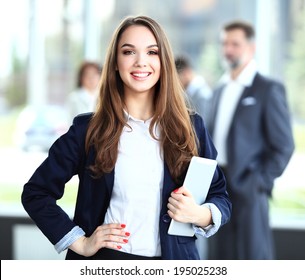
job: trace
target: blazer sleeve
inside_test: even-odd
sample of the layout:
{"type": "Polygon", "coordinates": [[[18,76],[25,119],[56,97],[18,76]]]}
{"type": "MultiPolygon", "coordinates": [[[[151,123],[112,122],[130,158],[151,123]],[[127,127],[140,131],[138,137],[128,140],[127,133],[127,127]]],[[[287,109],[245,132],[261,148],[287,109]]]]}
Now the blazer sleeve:
{"type": "MultiPolygon", "coordinates": [[[[217,165],[211,184],[205,203],[211,203],[215,205],[220,211],[222,216],[221,221],[221,225],[223,225],[229,221],[231,216],[232,206],[231,202],[228,195],[226,188],[226,180],[224,175],[222,171],[218,165],[217,165]]],[[[199,143],[199,156],[212,159],[216,159],[217,155],[217,152],[209,133],[205,126],[203,121],[201,117],[197,114],[193,116],[193,122],[198,139],[199,143]]]]}
{"type": "Polygon", "coordinates": [[[63,196],[66,183],[71,179],[73,175],[78,174],[85,154],[84,147],[84,142],[86,131],[88,121],[84,120],[84,117],[77,117],[74,121],[68,132],[55,141],[49,151],[48,157],[44,161],[36,170],[24,187],[21,198],[23,206],[29,215],[43,233],[54,245],[76,226],[75,224],[59,205],[55,202],[63,196]]]}
{"type": "Polygon", "coordinates": [[[261,172],[261,186],[269,193],[271,193],[274,180],[282,174],[290,159],[294,150],[294,142],[291,124],[291,120],[287,102],[286,99],[286,94],[284,86],[280,83],[274,81],[269,83],[268,94],[264,95],[266,99],[263,117],[264,128],[264,132],[266,136],[266,144],[264,158],[262,162],[260,170],[261,172]]]}

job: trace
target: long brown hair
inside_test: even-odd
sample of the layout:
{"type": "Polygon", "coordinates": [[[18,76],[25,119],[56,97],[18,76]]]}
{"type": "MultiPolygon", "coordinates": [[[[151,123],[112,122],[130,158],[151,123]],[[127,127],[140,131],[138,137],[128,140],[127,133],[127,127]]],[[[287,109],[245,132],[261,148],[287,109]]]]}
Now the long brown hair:
{"type": "Polygon", "coordinates": [[[160,25],[151,18],[144,16],[138,16],[136,17],[128,17],[123,20],[114,33],[108,49],[102,73],[101,79],[98,105],[96,111],[91,120],[88,129],[86,139],[86,151],[88,152],[90,147],[94,146],[96,153],[95,163],[91,168],[95,175],[100,176],[113,170],[118,156],[118,145],[123,127],[127,124],[124,114],[123,83],[116,69],[117,61],[117,50],[118,42],[122,34],[129,26],[136,25],[141,25],[147,27],[154,35],[157,42],[161,64],[161,72],[154,98],[154,106],[155,110],[153,118],[150,125],[150,133],[152,137],[156,138],[153,132],[153,128],[156,124],[160,126],[161,134],[159,138],[160,144],[164,154],[164,159],[174,180],[177,181],[180,176],[185,170],[192,156],[198,154],[197,147],[197,138],[190,119],[190,112],[187,107],[186,102],[185,95],[176,71],[173,53],[167,38],[160,25]]]}

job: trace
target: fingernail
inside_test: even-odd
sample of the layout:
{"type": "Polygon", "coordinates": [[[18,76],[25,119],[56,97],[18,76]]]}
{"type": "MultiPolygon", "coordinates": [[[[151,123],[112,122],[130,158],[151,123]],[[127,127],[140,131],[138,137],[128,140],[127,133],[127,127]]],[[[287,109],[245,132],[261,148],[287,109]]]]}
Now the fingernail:
{"type": "Polygon", "coordinates": [[[121,249],[123,247],[121,246],[117,246],[117,249],[121,249]]]}
{"type": "Polygon", "coordinates": [[[179,190],[179,188],[178,188],[173,191],[175,193],[177,193],[179,190]]]}
{"type": "Polygon", "coordinates": [[[130,233],[129,232],[125,232],[126,237],[127,236],[130,236],[130,233]]]}
{"type": "Polygon", "coordinates": [[[128,243],[128,239],[124,239],[122,240],[126,243],[128,243]]]}
{"type": "Polygon", "coordinates": [[[121,224],[121,227],[124,228],[127,226],[125,224],[121,224]]]}

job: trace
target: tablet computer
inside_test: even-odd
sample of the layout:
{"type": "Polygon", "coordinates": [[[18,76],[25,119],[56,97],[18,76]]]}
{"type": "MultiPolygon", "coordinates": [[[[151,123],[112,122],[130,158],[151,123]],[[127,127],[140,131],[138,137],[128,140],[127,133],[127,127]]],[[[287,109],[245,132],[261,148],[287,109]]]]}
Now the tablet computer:
{"type": "MultiPolygon", "coordinates": [[[[199,157],[194,156],[191,160],[185,179],[183,185],[185,187],[190,191],[194,198],[197,204],[201,205],[205,202],[207,194],[209,190],[215,171],[217,164],[216,160],[199,157]]],[[[184,223],[178,222],[172,219],[168,230],[168,234],[172,235],[189,236],[194,236],[194,230],[192,224],[188,223],[184,223]]]]}

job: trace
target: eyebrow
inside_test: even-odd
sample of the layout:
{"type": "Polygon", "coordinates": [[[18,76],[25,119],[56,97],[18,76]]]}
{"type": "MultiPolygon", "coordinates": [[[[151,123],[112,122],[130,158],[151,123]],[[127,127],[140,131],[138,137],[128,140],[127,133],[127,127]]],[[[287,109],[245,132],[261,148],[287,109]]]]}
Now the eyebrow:
{"type": "MultiPolygon", "coordinates": [[[[135,48],[135,46],[131,44],[126,43],[122,45],[121,48],[128,47],[135,48]]],[[[154,44],[147,46],[147,48],[158,47],[158,45],[157,44],[154,44]]]]}

